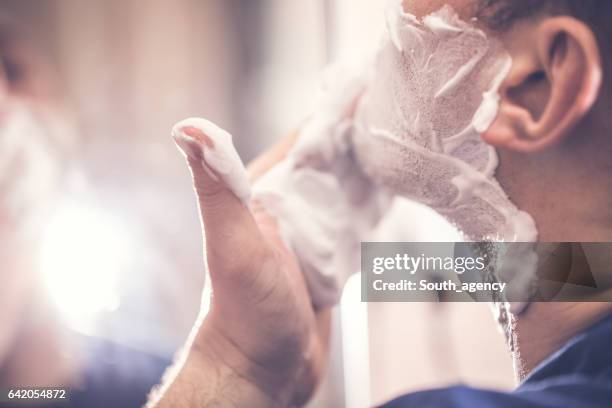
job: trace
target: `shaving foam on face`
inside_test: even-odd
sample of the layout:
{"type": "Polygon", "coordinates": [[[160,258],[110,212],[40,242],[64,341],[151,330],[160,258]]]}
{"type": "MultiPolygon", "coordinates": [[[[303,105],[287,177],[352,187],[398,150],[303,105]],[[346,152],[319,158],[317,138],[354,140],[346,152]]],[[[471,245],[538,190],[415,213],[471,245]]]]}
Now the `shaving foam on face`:
{"type": "Polygon", "coordinates": [[[355,155],[363,170],[372,180],[394,193],[428,205],[443,215],[460,229],[469,240],[535,241],[537,233],[532,218],[513,205],[494,177],[498,162],[495,149],[482,141],[480,134],[488,128],[497,115],[499,100],[497,92],[511,65],[511,59],[498,42],[487,37],[485,33],[461,21],[450,7],[445,7],[420,21],[405,13],[398,2],[389,19],[389,40],[382,47],[367,85],[367,91],[356,113],[353,143],[355,155]]]}
{"type": "Polygon", "coordinates": [[[178,145],[184,153],[190,157],[201,161],[204,168],[212,179],[222,181],[243,203],[248,204],[251,194],[251,189],[244,165],[233,144],[231,134],[209,121],[201,118],[190,118],[179,122],[172,128],[172,135],[178,145]]]}
{"type": "MultiPolygon", "coordinates": [[[[286,160],[254,187],[254,194],[278,220],[287,243],[296,252],[306,274],[315,304],[328,305],[337,299],[335,279],[357,271],[356,256],[360,241],[367,240],[379,221],[393,225],[386,217],[411,217],[409,213],[387,212],[396,197],[405,197],[433,208],[456,226],[468,240],[535,241],[537,234],[532,218],[513,205],[493,176],[499,163],[495,150],[479,138],[496,117],[499,103],[498,88],[510,69],[511,59],[500,44],[481,31],[461,21],[451,8],[446,7],[420,20],[404,12],[397,0],[388,15],[388,32],[369,72],[356,74],[359,80],[351,80],[352,74],[335,72],[335,88],[329,89],[327,98],[303,130],[300,141],[286,160]],[[349,99],[342,100],[342,95],[348,98],[360,94],[361,100],[352,120],[345,118],[349,99]]],[[[376,237],[385,237],[385,232],[376,231],[376,237]]]]}
{"type": "MultiPolygon", "coordinates": [[[[367,90],[357,110],[352,142],[356,158],[364,172],[374,181],[394,194],[428,205],[446,218],[460,230],[468,241],[534,242],[537,238],[536,225],[530,215],[516,208],[494,177],[498,164],[497,152],[480,138],[480,134],[488,129],[497,116],[500,98],[498,91],[512,64],[511,58],[498,41],[488,38],[484,32],[462,21],[450,7],[446,7],[420,20],[404,12],[400,2],[396,2],[388,20],[389,40],[383,44],[367,84],[367,90]]],[[[520,253],[515,257],[524,261],[516,268],[492,268],[489,278],[510,283],[509,291],[527,293],[534,278],[536,263],[532,244],[510,247],[520,253]]],[[[512,312],[520,312],[526,306],[522,301],[509,304],[512,312]]],[[[504,298],[495,302],[503,305],[504,298]]]]}
{"type": "MultiPolygon", "coordinates": [[[[479,134],[488,128],[497,114],[499,99],[497,90],[509,69],[512,60],[499,44],[475,28],[463,22],[448,6],[420,20],[405,13],[398,2],[389,15],[388,34],[371,66],[365,71],[336,66],[331,72],[317,110],[301,130],[300,138],[286,158],[267,173],[253,187],[253,195],[276,220],[285,243],[297,255],[315,307],[324,307],[337,303],[345,278],[359,270],[360,242],[386,236],[376,225],[396,225],[389,217],[404,221],[414,213],[390,210],[395,202],[408,198],[431,207],[450,221],[470,240],[535,241],[537,233],[532,218],[515,207],[494,178],[498,162],[495,150],[482,141],[479,134]]],[[[249,197],[244,169],[231,146],[231,137],[205,121],[193,119],[176,125],[173,133],[184,150],[192,150],[241,197],[249,197]],[[217,133],[223,150],[211,150],[200,141],[185,136],[180,130],[186,126],[197,127],[216,142],[217,133]]]]}

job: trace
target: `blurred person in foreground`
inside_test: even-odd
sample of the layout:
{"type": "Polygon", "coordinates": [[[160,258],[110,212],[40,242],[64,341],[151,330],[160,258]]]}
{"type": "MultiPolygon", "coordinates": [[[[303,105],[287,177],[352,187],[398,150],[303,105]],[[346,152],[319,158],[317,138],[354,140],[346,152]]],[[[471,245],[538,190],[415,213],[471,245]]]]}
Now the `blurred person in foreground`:
{"type": "MultiPolygon", "coordinates": [[[[404,2],[405,10],[419,18],[450,4],[466,22],[479,16],[479,25],[506,44],[514,63],[502,86],[499,115],[482,139],[497,149],[501,163],[496,176],[512,200],[535,218],[542,242],[585,241],[612,242],[612,132],[610,118],[612,87],[610,80],[612,35],[609,22],[612,17],[612,2],[604,0],[426,0],[404,2]]],[[[307,402],[324,370],[329,336],[329,310],[313,310],[296,258],[283,245],[274,221],[255,202],[249,210],[222,184],[210,177],[198,160],[189,159],[206,235],[206,248],[213,294],[210,311],[197,323],[182,359],[174,366],[151,402],[160,407],[286,407],[307,402]]],[[[510,315],[505,322],[519,386],[509,393],[460,386],[406,395],[384,406],[389,407],[542,407],[612,407],[612,303],[583,303],[534,303],[522,316],[510,315]]],[[[253,179],[282,159],[293,141],[289,140],[250,167],[253,179]]],[[[406,378],[419,375],[406,366],[406,378]]]]}
{"type": "MultiPolygon", "coordinates": [[[[59,108],[50,70],[17,25],[4,15],[0,20],[0,257],[2,264],[0,268],[0,391],[28,387],[71,388],[70,401],[60,405],[70,407],[135,407],[144,404],[149,390],[158,380],[166,365],[165,360],[99,340],[79,335],[64,328],[47,300],[38,275],[38,241],[56,191],[62,171],[61,159],[69,135],[59,108]]],[[[23,406],[14,401],[0,406],[23,406]]],[[[54,402],[48,403],[40,402],[40,406],[56,406],[54,402]]],[[[30,401],[27,406],[39,406],[30,401]]]]}

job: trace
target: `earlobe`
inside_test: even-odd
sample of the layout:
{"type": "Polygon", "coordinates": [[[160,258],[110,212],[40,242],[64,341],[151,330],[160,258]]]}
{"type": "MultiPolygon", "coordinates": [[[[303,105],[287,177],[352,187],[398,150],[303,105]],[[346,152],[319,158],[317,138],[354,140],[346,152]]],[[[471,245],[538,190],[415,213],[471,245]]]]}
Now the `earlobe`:
{"type": "Polygon", "coordinates": [[[572,17],[551,17],[542,22],[536,29],[533,45],[519,44],[513,56],[513,66],[501,89],[501,100],[499,112],[495,121],[482,136],[486,142],[496,147],[529,153],[543,150],[563,140],[593,107],[598,97],[602,81],[602,66],[598,43],[591,29],[584,23],[572,17]]]}

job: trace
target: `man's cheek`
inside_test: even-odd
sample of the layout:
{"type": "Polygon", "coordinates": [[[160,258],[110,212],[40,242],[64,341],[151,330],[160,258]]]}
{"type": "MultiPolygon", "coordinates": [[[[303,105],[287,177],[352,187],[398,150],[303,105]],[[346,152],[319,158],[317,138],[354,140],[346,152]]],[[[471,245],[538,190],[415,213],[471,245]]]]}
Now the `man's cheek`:
{"type": "Polygon", "coordinates": [[[498,89],[509,70],[512,60],[499,41],[488,38],[485,33],[462,21],[449,6],[419,20],[396,9],[389,17],[389,36],[376,57],[376,66],[365,96],[356,113],[354,143],[356,156],[366,175],[395,193],[432,207],[460,229],[471,240],[535,241],[537,234],[533,220],[511,202],[494,177],[498,162],[495,149],[483,142],[480,135],[495,119],[499,105],[498,89]]]}

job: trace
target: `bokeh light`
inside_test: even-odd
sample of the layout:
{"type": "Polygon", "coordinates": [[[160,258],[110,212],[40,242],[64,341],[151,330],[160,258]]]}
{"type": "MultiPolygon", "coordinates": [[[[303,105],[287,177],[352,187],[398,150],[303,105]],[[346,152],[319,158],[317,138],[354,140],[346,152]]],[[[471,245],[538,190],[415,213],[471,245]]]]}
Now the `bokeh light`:
{"type": "Polygon", "coordinates": [[[124,225],[112,215],[99,209],[76,202],[65,202],[60,205],[50,220],[43,238],[40,261],[42,274],[47,292],[71,328],[86,332],[90,329],[98,313],[116,311],[120,305],[120,298],[118,288],[118,278],[125,266],[125,261],[130,250],[129,235],[124,225]]]}

